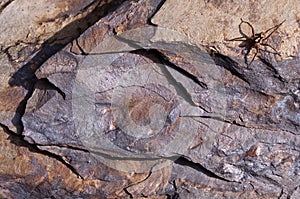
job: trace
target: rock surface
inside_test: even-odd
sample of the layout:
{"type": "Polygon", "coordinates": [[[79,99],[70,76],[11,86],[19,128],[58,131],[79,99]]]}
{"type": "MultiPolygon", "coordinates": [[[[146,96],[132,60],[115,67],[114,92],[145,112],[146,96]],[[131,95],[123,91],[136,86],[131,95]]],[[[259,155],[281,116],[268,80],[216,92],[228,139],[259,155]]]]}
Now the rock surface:
{"type": "MultiPolygon", "coordinates": [[[[165,28],[175,30],[192,38],[195,43],[214,45],[221,50],[223,54],[236,56],[239,54],[238,49],[234,48],[238,45],[238,42],[226,42],[225,39],[237,38],[241,36],[238,26],[242,19],[251,23],[256,33],[262,32],[280,23],[285,20],[285,21],[276,33],[275,33],[271,43],[279,50],[283,59],[293,58],[299,54],[299,40],[300,36],[299,27],[300,29],[299,20],[300,22],[299,4],[291,1],[276,0],[271,2],[267,1],[239,0],[227,0],[223,1],[217,0],[193,1],[184,2],[186,1],[175,0],[175,1],[165,3],[157,14],[151,20],[153,23],[165,28]]],[[[243,31],[249,35],[251,34],[248,26],[243,26],[243,31]]]]}
{"type": "Polygon", "coordinates": [[[49,1],[45,4],[17,0],[0,3],[1,38],[0,115],[1,131],[0,198],[295,198],[299,198],[300,116],[299,15],[296,4],[277,0],[269,6],[268,2],[240,1],[171,1],[150,0],[112,1],[49,1]],[[225,42],[226,38],[241,37],[238,28],[241,18],[251,21],[256,31],[265,30],[286,20],[268,40],[269,44],[276,47],[282,56],[260,51],[252,64],[247,66],[237,42],[225,42]],[[11,17],[16,10],[20,14],[11,17]]]}

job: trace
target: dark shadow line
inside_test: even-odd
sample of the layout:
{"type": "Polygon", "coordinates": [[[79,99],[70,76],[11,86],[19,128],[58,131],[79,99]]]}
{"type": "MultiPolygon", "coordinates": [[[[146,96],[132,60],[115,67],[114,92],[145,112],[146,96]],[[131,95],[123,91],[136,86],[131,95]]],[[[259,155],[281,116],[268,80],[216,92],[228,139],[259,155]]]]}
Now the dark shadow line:
{"type": "Polygon", "coordinates": [[[10,5],[8,4],[10,4],[15,0],[11,0],[7,1],[6,3],[4,3],[0,9],[0,15],[4,9],[8,6],[10,5]]]}
{"type": "Polygon", "coordinates": [[[152,23],[151,20],[160,9],[164,4],[166,1],[167,0],[161,0],[157,7],[156,8],[151,14],[147,21],[147,24],[154,26],[158,27],[157,26],[157,24],[152,23]]]}
{"type": "MultiPolygon", "coordinates": [[[[194,80],[196,77],[188,73],[188,72],[181,68],[177,66],[173,63],[168,60],[162,53],[155,49],[141,49],[137,50],[134,50],[129,53],[137,54],[141,55],[149,59],[155,63],[159,64],[159,66],[164,74],[168,82],[172,85],[173,85],[176,90],[177,94],[180,96],[188,103],[192,106],[196,106],[198,107],[200,106],[195,104],[190,93],[187,90],[181,82],[177,81],[167,69],[165,66],[167,66],[175,70],[189,79],[194,80]]],[[[206,89],[208,87],[203,82],[203,86],[200,81],[198,84],[197,82],[197,84],[206,89]]],[[[199,107],[201,108],[206,112],[210,111],[203,107],[199,107]]]]}
{"type": "Polygon", "coordinates": [[[262,63],[264,63],[270,71],[274,73],[274,77],[278,79],[282,82],[286,82],[286,80],[282,77],[280,75],[276,69],[267,59],[263,58],[260,56],[258,56],[258,57],[262,63]]]}
{"type": "Polygon", "coordinates": [[[36,89],[37,88],[43,90],[53,90],[58,92],[63,98],[65,101],[66,95],[59,87],[58,87],[51,82],[46,78],[43,78],[39,79],[36,83],[34,88],[36,89]]]}
{"type": "MultiPolygon", "coordinates": [[[[67,25],[65,27],[43,43],[41,48],[31,60],[30,60],[17,71],[13,74],[8,83],[11,86],[20,86],[24,87],[28,91],[25,97],[19,104],[15,112],[15,114],[12,120],[13,125],[15,125],[17,129],[17,133],[22,133],[23,129],[23,124],[21,120],[22,116],[24,115],[28,99],[31,97],[35,89],[35,85],[40,80],[36,77],[35,73],[42,65],[45,62],[52,56],[56,53],[64,48],[68,44],[72,41],[80,36],[87,29],[109,13],[114,11],[126,0],[116,0],[104,5],[100,5],[102,1],[95,1],[96,6],[93,11],[92,11],[84,17],[75,21],[74,21],[67,25]]],[[[64,98],[65,94],[57,87],[51,83],[54,87],[53,88],[59,92],[64,98]]]]}
{"type": "Polygon", "coordinates": [[[153,49],[159,58],[159,59],[163,61],[166,65],[175,70],[189,79],[191,79],[193,82],[197,84],[204,89],[208,89],[208,88],[207,84],[198,80],[198,78],[187,71],[178,66],[170,61],[164,54],[159,51],[155,49],[153,49]]]}
{"type": "Polygon", "coordinates": [[[162,53],[157,49],[151,48],[147,49],[140,45],[138,41],[136,41],[124,38],[119,36],[115,36],[116,39],[122,42],[127,44],[131,47],[135,48],[137,50],[133,50],[129,52],[131,53],[135,53],[137,54],[142,51],[147,52],[147,53],[141,53],[141,55],[150,59],[155,63],[161,64],[165,64],[169,67],[175,70],[194,82],[200,86],[205,89],[208,89],[208,87],[205,83],[198,80],[198,78],[187,71],[179,67],[173,63],[162,53]],[[148,53],[151,53],[157,57],[159,59],[153,59],[152,55],[148,56],[148,53]]]}
{"type": "Polygon", "coordinates": [[[21,119],[22,117],[25,113],[27,102],[30,98],[32,95],[34,91],[34,84],[29,84],[27,88],[28,91],[25,96],[22,100],[18,105],[15,111],[15,114],[12,119],[12,123],[16,128],[17,134],[22,134],[24,127],[23,123],[21,119]]]}
{"type": "Polygon", "coordinates": [[[17,146],[20,146],[25,147],[30,151],[34,153],[38,153],[54,159],[60,162],[64,165],[80,178],[83,179],[83,178],[74,167],[67,162],[60,156],[51,152],[38,148],[38,146],[34,144],[32,144],[24,140],[24,137],[26,136],[16,134],[12,131],[5,125],[0,123],[0,127],[4,130],[3,131],[9,135],[8,140],[10,140],[11,143],[17,146]]]}
{"type": "Polygon", "coordinates": [[[228,182],[233,182],[233,181],[228,180],[222,177],[221,177],[209,170],[199,163],[195,163],[182,156],[181,157],[174,161],[174,163],[178,164],[182,166],[187,166],[196,170],[204,174],[209,177],[217,179],[228,182]]]}
{"type": "Polygon", "coordinates": [[[237,69],[239,66],[239,64],[235,61],[229,57],[217,52],[213,53],[210,53],[210,55],[214,61],[216,65],[220,66],[224,68],[230,72],[233,75],[239,78],[245,82],[249,85],[250,85],[250,83],[247,79],[245,75],[239,72],[237,69]]]}
{"type": "Polygon", "coordinates": [[[9,86],[22,86],[27,89],[26,82],[30,81],[36,75],[34,74],[44,62],[56,53],[62,49],[68,44],[72,41],[80,36],[87,29],[109,13],[117,9],[125,0],[117,0],[99,7],[101,1],[97,2],[96,8],[84,17],[75,21],[74,21],[67,25],[65,27],[43,43],[41,48],[37,54],[28,62],[17,71],[13,75],[9,82],[9,86]]]}

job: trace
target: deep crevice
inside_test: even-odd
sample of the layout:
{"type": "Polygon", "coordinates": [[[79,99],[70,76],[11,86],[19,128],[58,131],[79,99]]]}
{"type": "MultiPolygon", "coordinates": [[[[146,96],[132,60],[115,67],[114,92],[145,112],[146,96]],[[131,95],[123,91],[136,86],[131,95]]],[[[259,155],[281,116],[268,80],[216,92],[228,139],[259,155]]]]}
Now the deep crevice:
{"type": "Polygon", "coordinates": [[[170,84],[173,85],[176,90],[178,95],[182,97],[187,102],[192,106],[200,107],[202,109],[206,112],[210,112],[203,107],[202,107],[195,104],[190,94],[186,89],[182,83],[176,80],[172,75],[166,68],[165,65],[175,70],[189,79],[190,79],[200,86],[205,89],[207,89],[207,85],[206,84],[201,82],[194,76],[183,69],[177,66],[173,63],[168,60],[163,54],[156,49],[140,49],[138,50],[130,51],[130,53],[137,54],[141,55],[151,60],[155,63],[159,64],[160,67],[165,76],[170,84]]]}
{"type": "Polygon", "coordinates": [[[198,80],[198,78],[182,68],[177,66],[177,65],[171,62],[164,54],[159,51],[155,49],[152,49],[156,51],[156,53],[160,60],[161,60],[168,66],[180,73],[189,79],[190,79],[195,83],[197,84],[204,89],[208,89],[208,88],[207,84],[198,80]]]}
{"type": "Polygon", "coordinates": [[[17,134],[19,134],[21,135],[24,129],[24,124],[23,126],[22,118],[25,113],[27,102],[31,97],[35,89],[34,88],[35,83],[37,80],[37,78],[33,78],[35,79],[32,79],[33,83],[29,83],[27,87],[28,92],[26,94],[24,98],[18,105],[16,109],[15,114],[12,119],[12,123],[16,128],[17,134]]]}
{"type": "Polygon", "coordinates": [[[60,88],[55,85],[50,81],[46,78],[43,78],[39,79],[36,83],[34,89],[38,88],[36,89],[47,90],[54,90],[58,92],[63,98],[65,101],[66,95],[60,88]]]}
{"type": "Polygon", "coordinates": [[[11,143],[17,146],[25,147],[29,149],[29,151],[47,156],[56,160],[60,162],[64,165],[70,170],[78,177],[82,179],[84,179],[77,171],[75,168],[65,161],[62,157],[58,155],[45,150],[40,149],[37,145],[33,144],[30,143],[24,140],[24,137],[26,136],[20,135],[19,135],[10,130],[6,125],[0,123],[0,126],[4,131],[6,133],[9,135],[8,140],[10,140],[11,143]]]}
{"type": "Polygon", "coordinates": [[[282,197],[284,193],[284,189],[282,187],[279,197],[278,195],[278,199],[282,199],[280,198],[282,197]]]}
{"type": "MultiPolygon", "coordinates": [[[[202,109],[206,112],[209,113],[210,111],[200,105],[196,105],[193,100],[192,97],[181,82],[177,81],[172,75],[166,68],[165,65],[173,69],[182,75],[186,77],[194,82],[202,88],[204,89],[208,89],[208,87],[206,83],[199,81],[197,77],[191,74],[187,71],[179,67],[175,64],[170,61],[165,55],[158,50],[156,49],[145,49],[140,46],[133,41],[123,38],[116,36],[116,39],[128,44],[128,45],[133,47],[137,50],[127,51],[110,52],[106,54],[118,53],[128,53],[137,54],[145,57],[149,59],[155,63],[158,64],[170,84],[173,85],[176,90],[178,95],[182,97],[187,102],[192,106],[194,106],[198,107],[202,109]]],[[[89,53],[89,55],[95,55],[104,54],[106,53],[97,53],[93,54],[89,53]]]]}
{"type": "Polygon", "coordinates": [[[157,27],[157,24],[152,23],[151,19],[155,16],[155,14],[159,11],[166,1],[167,0],[161,0],[159,4],[158,4],[156,8],[151,14],[147,21],[147,24],[152,25],[157,27]]]}
{"type": "Polygon", "coordinates": [[[164,64],[171,68],[175,70],[189,79],[190,79],[201,87],[205,89],[208,89],[208,87],[206,84],[206,83],[199,81],[198,78],[184,69],[180,67],[179,67],[168,59],[164,54],[157,49],[152,48],[146,49],[142,46],[136,41],[124,38],[119,36],[115,36],[116,39],[127,44],[131,47],[135,48],[136,50],[129,51],[129,53],[138,54],[146,57],[150,59],[155,63],[162,64],[164,64]]]}
{"type": "Polygon", "coordinates": [[[152,60],[154,63],[163,64],[175,70],[181,74],[189,79],[190,79],[195,83],[201,87],[205,89],[208,89],[208,87],[205,83],[198,80],[198,78],[182,68],[173,63],[162,53],[159,50],[155,49],[138,49],[140,50],[136,50],[129,52],[131,53],[138,54],[146,57],[152,60]]]}
{"type": "Polygon", "coordinates": [[[24,116],[28,100],[30,99],[34,92],[36,88],[43,90],[53,90],[57,91],[65,100],[65,93],[59,88],[52,83],[46,78],[37,79],[35,76],[34,78],[27,82],[26,86],[27,88],[26,89],[28,90],[24,98],[18,105],[16,109],[14,117],[12,119],[12,124],[16,127],[17,131],[17,134],[21,134],[23,132],[24,128],[23,122],[22,121],[22,117],[24,116]]]}
{"type": "Polygon", "coordinates": [[[22,86],[26,88],[26,84],[30,80],[35,77],[35,73],[38,68],[47,60],[53,55],[59,51],[63,48],[69,43],[80,36],[87,29],[109,13],[117,9],[125,0],[117,0],[104,5],[100,5],[101,1],[98,2],[98,4],[93,11],[86,16],[82,18],[72,22],[64,27],[64,28],[55,34],[50,38],[43,43],[41,48],[39,52],[27,63],[14,73],[12,77],[9,82],[10,86],[22,86]]]}
{"type": "Polygon", "coordinates": [[[267,66],[270,71],[274,73],[274,77],[278,79],[282,82],[286,82],[284,78],[280,76],[280,75],[276,69],[266,58],[261,58],[263,57],[259,56],[258,57],[260,60],[261,61],[267,66]]]}
{"type": "Polygon", "coordinates": [[[200,118],[211,119],[219,121],[226,123],[227,123],[238,126],[248,128],[250,128],[242,124],[237,123],[236,121],[231,121],[233,122],[224,119],[218,116],[202,115],[198,115],[192,116],[194,115],[183,115],[185,116],[180,116],[183,117],[198,118],[200,118]]]}
{"type": "MultiPolygon", "coordinates": [[[[133,184],[130,185],[122,189],[126,192],[124,193],[126,193],[131,197],[133,198],[133,195],[127,190],[128,188],[143,182],[145,181],[152,175],[152,171],[150,171],[148,175],[142,180],[133,184]]],[[[142,193],[140,195],[143,197],[147,198],[149,196],[147,196],[142,193]]]]}
{"type": "Polygon", "coordinates": [[[0,7],[0,15],[4,9],[15,0],[11,0],[2,5],[2,7],[0,7]]]}
{"type": "Polygon", "coordinates": [[[123,188],[123,191],[131,198],[133,198],[133,195],[126,189],[128,188],[123,188]]]}
{"type": "Polygon", "coordinates": [[[239,72],[237,69],[239,66],[239,64],[235,61],[229,57],[222,54],[218,52],[208,52],[216,64],[217,65],[222,67],[229,71],[231,74],[237,77],[245,82],[249,85],[250,85],[250,83],[247,79],[245,75],[239,72]]]}
{"type": "Polygon", "coordinates": [[[21,86],[28,91],[25,97],[19,104],[15,112],[15,114],[12,120],[13,125],[15,125],[17,129],[17,133],[20,134],[22,133],[24,127],[21,119],[25,112],[27,102],[33,94],[36,85],[38,81],[47,82],[48,85],[51,85],[51,89],[58,91],[65,99],[65,94],[57,87],[46,79],[45,78],[40,80],[36,77],[35,73],[42,65],[46,61],[52,56],[56,53],[62,49],[69,43],[80,36],[83,32],[98,21],[109,13],[117,9],[125,0],[119,0],[117,1],[113,1],[104,5],[100,5],[102,1],[97,2],[97,4],[93,11],[92,11],[84,17],[75,21],[74,21],[67,25],[60,31],[55,34],[50,38],[43,43],[41,49],[36,53],[34,57],[30,60],[17,71],[13,75],[8,82],[11,87],[16,86],[21,86]]]}
{"type": "Polygon", "coordinates": [[[200,163],[196,163],[183,156],[182,156],[173,162],[176,164],[178,164],[183,166],[187,166],[196,170],[204,174],[209,177],[221,180],[227,182],[233,182],[233,181],[226,179],[220,176],[219,176],[206,168],[202,165],[200,163]]]}
{"type": "Polygon", "coordinates": [[[177,185],[176,187],[176,182],[174,179],[172,182],[168,182],[172,185],[173,189],[172,192],[169,192],[165,195],[167,195],[167,199],[179,199],[179,195],[177,185]]]}

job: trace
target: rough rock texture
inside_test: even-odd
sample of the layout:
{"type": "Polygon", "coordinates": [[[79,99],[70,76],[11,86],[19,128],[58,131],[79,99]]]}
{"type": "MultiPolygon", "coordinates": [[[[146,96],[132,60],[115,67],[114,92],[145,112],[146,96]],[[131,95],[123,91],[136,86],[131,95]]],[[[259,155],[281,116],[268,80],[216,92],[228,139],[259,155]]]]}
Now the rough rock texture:
{"type": "Polygon", "coordinates": [[[0,97],[0,141],[1,145],[0,184],[0,198],[299,198],[300,116],[299,20],[298,4],[278,0],[274,3],[250,1],[162,1],[158,0],[100,1],[49,1],[45,3],[21,1],[16,0],[0,2],[1,40],[0,97]],[[263,31],[286,20],[270,37],[267,42],[279,51],[282,57],[266,51],[261,51],[252,64],[247,66],[238,42],[229,42],[224,40],[241,36],[238,27],[241,18],[251,21],[256,31],[263,31]]]}
{"type": "MultiPolygon", "coordinates": [[[[166,2],[152,20],[153,23],[165,28],[171,29],[190,36],[195,43],[214,45],[220,49],[222,53],[226,53],[226,55],[238,55],[236,47],[238,43],[226,42],[225,39],[229,39],[241,36],[238,27],[241,18],[252,23],[256,33],[264,31],[278,24],[284,20],[286,20],[271,40],[273,45],[279,50],[282,58],[288,59],[298,55],[300,35],[299,30],[300,14],[299,12],[300,6],[298,2],[277,0],[271,2],[267,1],[241,0],[227,0],[223,1],[219,0],[189,1],[187,2],[177,0],[170,2],[166,2]]],[[[246,26],[241,28],[250,36],[250,30],[246,26]]]]}

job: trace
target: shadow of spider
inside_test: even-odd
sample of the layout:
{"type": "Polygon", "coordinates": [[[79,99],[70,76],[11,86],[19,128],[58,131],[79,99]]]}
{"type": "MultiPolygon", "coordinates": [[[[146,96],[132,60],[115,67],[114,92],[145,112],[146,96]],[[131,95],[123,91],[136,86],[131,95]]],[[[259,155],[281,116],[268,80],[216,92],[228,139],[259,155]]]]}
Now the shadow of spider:
{"type": "Polygon", "coordinates": [[[256,33],[255,32],[253,27],[249,22],[245,21],[241,18],[241,22],[239,25],[239,31],[242,36],[243,37],[239,37],[232,39],[228,39],[230,40],[224,39],[227,41],[241,41],[243,42],[239,44],[239,47],[245,48],[246,52],[244,56],[245,62],[249,67],[254,60],[254,59],[260,51],[263,51],[268,52],[274,54],[280,55],[275,48],[270,45],[266,43],[265,43],[268,38],[285,22],[285,20],[283,21],[279,24],[269,29],[264,32],[256,33]],[[246,35],[242,30],[241,26],[244,24],[248,25],[251,29],[251,31],[252,35],[250,36],[246,35]],[[247,58],[252,48],[256,50],[254,55],[249,64],[247,58]],[[259,46],[263,46],[268,47],[273,50],[271,51],[270,51],[265,48],[264,49],[259,46]]]}

